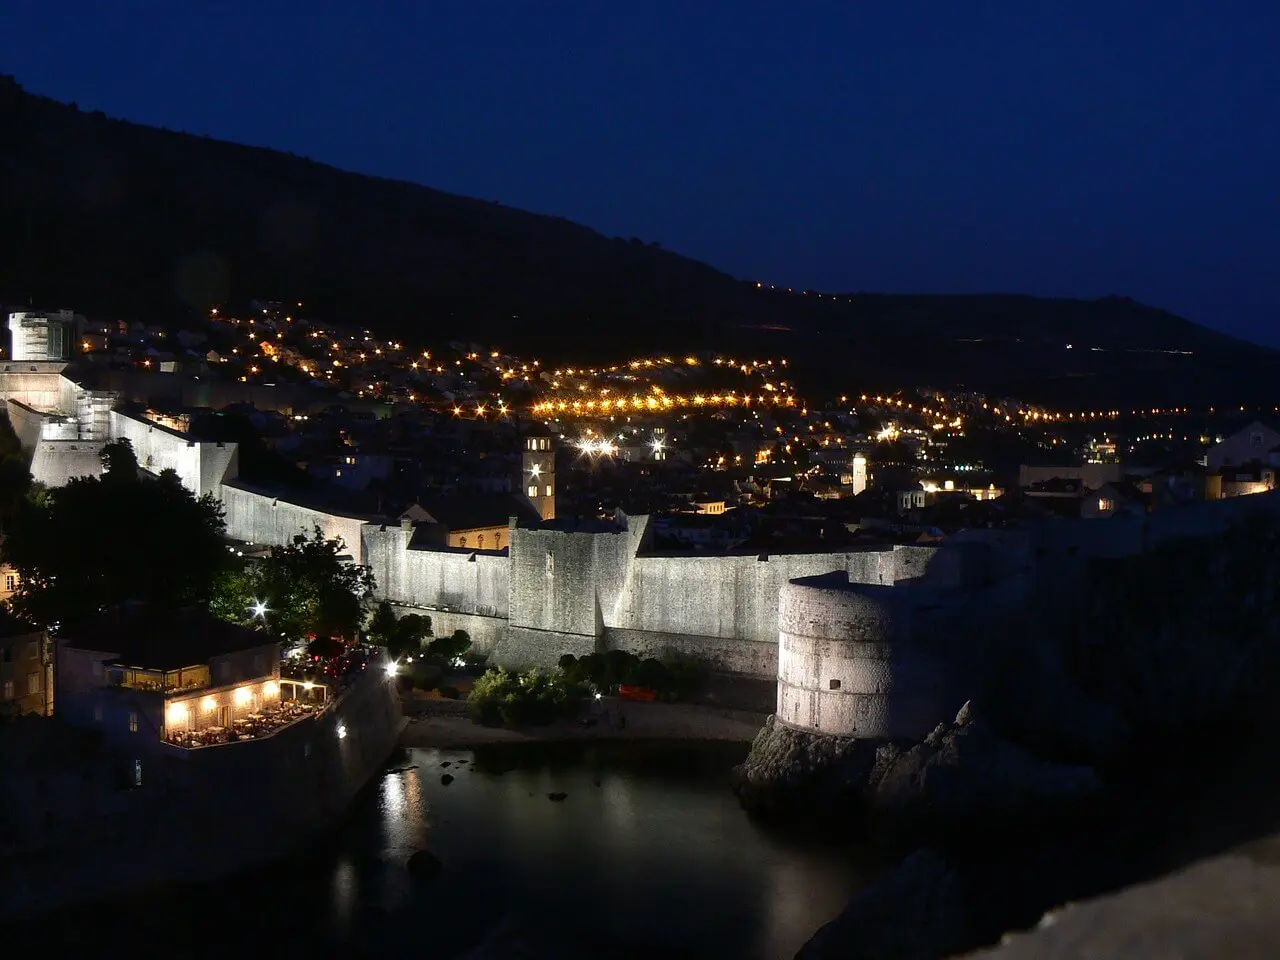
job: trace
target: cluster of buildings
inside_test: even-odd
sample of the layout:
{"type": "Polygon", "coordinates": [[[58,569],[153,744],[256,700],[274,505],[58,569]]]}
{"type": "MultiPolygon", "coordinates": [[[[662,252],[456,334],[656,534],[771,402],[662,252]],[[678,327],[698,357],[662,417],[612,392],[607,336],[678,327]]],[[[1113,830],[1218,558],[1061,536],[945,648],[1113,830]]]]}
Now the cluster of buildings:
{"type": "MultiPolygon", "coordinates": [[[[9,419],[39,481],[53,486],[100,471],[98,453],[107,441],[127,437],[145,471],[175,470],[188,489],[222,501],[229,537],[249,547],[282,543],[315,526],[344,541],[351,561],[372,567],[381,597],[404,611],[429,611],[438,631],[467,630],[477,650],[508,666],[553,665],[561,654],[620,648],[645,655],[677,650],[730,673],[789,677],[791,687],[806,690],[778,637],[784,599],[806,589],[835,591],[832,609],[845,609],[849,589],[868,610],[854,617],[900,638],[948,632],[955,617],[973,619],[975,596],[989,612],[1020,601],[1051,563],[1141,550],[1164,513],[1186,519],[1214,500],[1271,490],[1280,434],[1256,423],[1205,447],[1200,464],[1122,465],[1116,442],[1090,434],[1070,448],[1059,434],[1075,417],[973,395],[848,398],[811,410],[795,397],[780,365],[698,358],[653,358],[602,370],[555,370],[461,343],[438,355],[295,319],[279,305],[259,305],[247,320],[215,319],[167,369],[147,369],[149,357],[86,361],[81,321],[72,314],[12,314],[13,354],[0,371],[9,419]],[[1001,474],[972,439],[1000,429],[1016,439],[1041,430],[1040,453],[1061,463],[1001,474]]],[[[259,715],[282,691],[279,675],[252,671],[220,680],[204,652],[187,663],[153,662],[116,644],[100,652],[101,676],[118,669],[150,682],[177,671],[179,687],[137,718],[165,729],[182,718],[226,730],[244,709],[259,715]],[[184,700],[181,685],[195,675],[209,692],[184,700]]],[[[815,718],[831,693],[858,689],[847,677],[812,701],[815,718]]],[[[1228,513],[1211,512],[1191,524],[1209,529],[1228,513]]]]}

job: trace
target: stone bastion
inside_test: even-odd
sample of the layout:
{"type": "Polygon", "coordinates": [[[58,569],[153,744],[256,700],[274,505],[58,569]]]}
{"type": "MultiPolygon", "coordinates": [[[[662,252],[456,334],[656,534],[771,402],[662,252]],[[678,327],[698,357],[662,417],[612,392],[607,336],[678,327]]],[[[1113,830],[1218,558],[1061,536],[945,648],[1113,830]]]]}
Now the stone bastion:
{"type": "Polygon", "coordinates": [[[849,582],[847,574],[838,572],[790,581],[780,589],[777,720],[797,730],[864,739],[917,739],[924,736],[944,717],[942,665],[912,642],[912,608],[909,588],[849,582]]]}

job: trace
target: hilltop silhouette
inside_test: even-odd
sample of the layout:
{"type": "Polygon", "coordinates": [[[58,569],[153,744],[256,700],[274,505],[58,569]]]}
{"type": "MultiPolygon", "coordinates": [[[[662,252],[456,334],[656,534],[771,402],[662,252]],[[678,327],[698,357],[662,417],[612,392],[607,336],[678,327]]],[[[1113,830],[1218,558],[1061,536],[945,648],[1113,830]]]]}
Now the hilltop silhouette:
{"type": "Polygon", "coordinates": [[[349,173],[290,154],[130,123],[29,93],[13,77],[0,77],[0,302],[74,307],[82,313],[173,322],[205,314],[211,305],[257,298],[304,303],[313,315],[424,343],[464,339],[566,360],[616,359],[653,350],[713,349],[788,355],[819,389],[960,386],[1047,402],[1118,403],[1272,402],[1280,355],[1118,296],[1090,302],[1001,295],[928,297],[861,294],[840,297],[769,290],[635,238],[609,238],[578,224],[407,183],[349,173]]]}

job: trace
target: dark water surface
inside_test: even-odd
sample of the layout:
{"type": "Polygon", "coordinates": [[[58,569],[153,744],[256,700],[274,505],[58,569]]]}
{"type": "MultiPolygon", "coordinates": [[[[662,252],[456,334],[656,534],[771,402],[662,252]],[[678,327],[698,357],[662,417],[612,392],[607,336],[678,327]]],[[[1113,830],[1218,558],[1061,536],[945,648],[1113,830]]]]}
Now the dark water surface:
{"type": "Polygon", "coordinates": [[[340,835],[313,856],[223,884],[136,899],[107,908],[67,912],[56,924],[42,924],[47,955],[103,947],[127,949],[130,956],[355,956],[446,957],[463,955],[496,928],[516,931],[516,939],[537,944],[539,956],[787,958],[884,869],[871,855],[857,857],[841,839],[764,830],[742,814],[727,784],[728,770],[746,754],[744,744],[543,744],[463,750],[409,750],[405,769],[381,777],[340,835]],[[430,886],[414,885],[404,866],[410,854],[425,847],[445,864],[430,886]],[[561,803],[547,797],[560,791],[568,795],[561,803]]]}

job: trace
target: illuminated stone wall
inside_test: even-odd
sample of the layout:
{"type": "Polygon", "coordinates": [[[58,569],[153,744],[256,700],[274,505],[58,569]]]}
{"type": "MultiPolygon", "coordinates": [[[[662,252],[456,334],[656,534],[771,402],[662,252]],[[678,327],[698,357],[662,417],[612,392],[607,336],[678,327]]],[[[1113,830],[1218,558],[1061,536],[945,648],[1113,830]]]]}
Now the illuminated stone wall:
{"type": "Polygon", "coordinates": [[[912,588],[849,583],[840,573],[788,583],[779,593],[778,719],[798,729],[863,738],[920,738],[946,717],[942,667],[912,641],[912,588]]]}
{"type": "Polygon", "coordinates": [[[211,494],[219,497],[223,483],[234,478],[238,470],[238,446],[233,443],[229,444],[193,441],[184,435],[157,424],[131,417],[113,410],[109,415],[110,436],[113,440],[127,439],[131,442],[139,464],[145,470],[157,474],[166,469],[173,469],[181,479],[184,486],[198,495],[211,494]]]}
{"type": "Polygon", "coordinates": [[[509,592],[508,561],[504,554],[435,546],[417,548],[410,546],[412,531],[398,526],[381,526],[370,524],[363,529],[365,562],[371,567],[377,581],[380,596],[395,603],[420,608],[432,608],[503,618],[507,617],[509,592]]]}
{"type": "Polygon", "coordinates": [[[52,412],[73,412],[61,409],[62,387],[62,372],[67,366],[66,361],[30,361],[22,362],[8,361],[0,364],[0,399],[15,399],[36,410],[52,412]]]}
{"type": "Polygon", "coordinates": [[[297,534],[310,535],[318,525],[326,538],[340,538],[346,545],[348,553],[356,563],[364,563],[362,534],[366,519],[334,514],[303,506],[241,484],[226,484],[221,487],[221,497],[225,510],[226,533],[228,537],[256,544],[269,545],[287,545],[297,534]]]}

